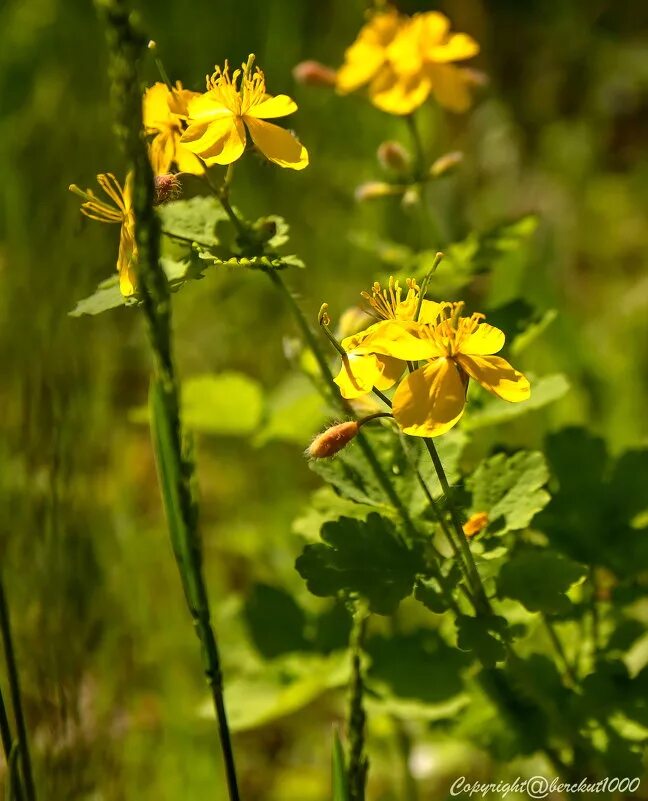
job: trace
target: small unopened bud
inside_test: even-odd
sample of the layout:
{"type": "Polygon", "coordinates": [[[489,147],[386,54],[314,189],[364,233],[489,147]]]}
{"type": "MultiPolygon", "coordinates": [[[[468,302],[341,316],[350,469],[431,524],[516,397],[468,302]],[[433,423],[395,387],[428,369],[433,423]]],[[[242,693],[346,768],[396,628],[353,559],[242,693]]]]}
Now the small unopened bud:
{"type": "Polygon", "coordinates": [[[431,176],[436,178],[451,171],[463,161],[464,156],[462,152],[458,151],[452,151],[438,158],[431,166],[429,171],[431,176]]]}
{"type": "Polygon", "coordinates": [[[356,421],[348,421],[333,426],[317,436],[310,445],[306,452],[309,457],[315,459],[328,458],[333,456],[343,449],[358,433],[360,424],[356,421]]]}
{"type": "Polygon", "coordinates": [[[463,531],[466,537],[470,538],[475,536],[485,529],[489,521],[489,515],[485,512],[478,512],[473,514],[463,526],[463,531]]]}
{"type": "Polygon", "coordinates": [[[155,50],[157,47],[157,43],[153,40],[149,40],[147,47],[150,50],[155,50]]]}
{"type": "Polygon", "coordinates": [[[389,170],[400,173],[406,172],[410,168],[411,162],[411,158],[410,154],[404,146],[396,141],[385,141],[378,147],[377,154],[378,161],[383,168],[389,170]]]}
{"type": "Polygon", "coordinates": [[[402,192],[402,188],[384,182],[370,181],[357,186],[354,195],[357,202],[362,202],[392,195],[399,194],[402,192]]]}
{"type": "Polygon", "coordinates": [[[318,324],[325,326],[329,326],[331,322],[330,317],[328,313],[328,303],[323,303],[320,308],[318,315],[318,324]]]}
{"type": "Polygon", "coordinates": [[[154,180],[154,205],[161,205],[177,198],[181,195],[182,189],[180,180],[176,175],[170,173],[156,176],[154,180]]]}
{"type": "Polygon", "coordinates": [[[402,199],[402,206],[405,208],[412,208],[418,205],[420,201],[421,197],[419,188],[416,186],[410,186],[405,192],[402,199]]]}
{"type": "Polygon", "coordinates": [[[336,83],[336,71],[329,67],[314,60],[308,60],[299,63],[293,69],[293,77],[299,84],[310,86],[331,87],[335,87],[336,83]]]}

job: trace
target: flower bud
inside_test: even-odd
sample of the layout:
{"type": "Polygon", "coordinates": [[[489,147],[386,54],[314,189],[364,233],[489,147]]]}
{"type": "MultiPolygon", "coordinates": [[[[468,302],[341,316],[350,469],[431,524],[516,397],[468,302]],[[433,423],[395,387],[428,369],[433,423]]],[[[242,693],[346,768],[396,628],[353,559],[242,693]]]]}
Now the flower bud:
{"type": "Polygon", "coordinates": [[[297,83],[309,86],[332,87],[336,87],[336,71],[319,62],[312,60],[309,60],[298,63],[293,69],[293,76],[297,83]]]}
{"type": "Polygon", "coordinates": [[[316,459],[332,457],[345,447],[357,434],[359,430],[359,423],[356,421],[348,421],[343,423],[337,424],[329,428],[315,438],[307,450],[307,455],[311,458],[316,459]]]}
{"type": "Polygon", "coordinates": [[[402,199],[402,205],[405,209],[413,208],[419,204],[421,197],[419,187],[415,186],[410,186],[405,192],[402,199]]]}
{"type": "Polygon", "coordinates": [[[357,186],[354,195],[357,202],[362,202],[401,193],[402,189],[384,182],[374,181],[369,181],[357,186]]]}
{"type": "Polygon", "coordinates": [[[400,173],[406,172],[410,168],[411,162],[411,158],[410,154],[404,146],[398,142],[389,140],[384,142],[378,147],[377,154],[377,158],[380,165],[385,169],[400,173]]]}
{"type": "Polygon", "coordinates": [[[478,512],[473,514],[463,526],[463,531],[466,537],[470,538],[475,536],[485,529],[489,521],[489,515],[485,512],[478,512]]]}
{"type": "Polygon", "coordinates": [[[462,162],[464,157],[462,152],[458,151],[452,151],[438,158],[431,166],[429,172],[432,177],[436,178],[452,170],[462,162]]]}
{"type": "Polygon", "coordinates": [[[169,173],[160,176],[156,176],[154,180],[154,205],[161,205],[177,198],[181,195],[182,190],[179,178],[173,174],[169,173]]]}

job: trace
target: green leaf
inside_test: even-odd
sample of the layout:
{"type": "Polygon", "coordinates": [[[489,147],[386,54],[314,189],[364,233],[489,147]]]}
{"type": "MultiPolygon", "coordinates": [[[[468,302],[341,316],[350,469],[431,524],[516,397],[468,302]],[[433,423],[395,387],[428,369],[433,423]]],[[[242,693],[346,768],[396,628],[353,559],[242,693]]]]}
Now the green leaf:
{"type": "Polygon", "coordinates": [[[365,647],[371,663],[367,678],[372,690],[382,697],[393,697],[418,700],[427,704],[438,704],[449,700],[463,691],[462,670],[468,666],[470,661],[466,654],[444,642],[437,632],[426,629],[419,629],[410,633],[387,636],[376,635],[370,638],[365,647]]]}
{"type": "Polygon", "coordinates": [[[185,425],[190,429],[211,434],[234,436],[243,436],[253,433],[259,426],[263,411],[263,390],[255,380],[243,374],[235,372],[226,372],[218,374],[207,374],[190,377],[182,384],[182,414],[185,425]]]}
{"type": "Polygon", "coordinates": [[[548,479],[548,469],[542,453],[521,451],[511,456],[498,454],[483,461],[466,481],[466,485],[472,494],[472,504],[471,513],[488,512],[490,526],[501,517],[503,522],[497,533],[526,528],[537,513],[546,506],[550,499],[549,495],[543,488],[548,479]]]}
{"type": "MultiPolygon", "coordinates": [[[[414,592],[414,597],[428,609],[436,614],[441,614],[448,610],[449,606],[445,595],[440,586],[437,578],[433,577],[431,578],[421,578],[417,579],[414,592]]],[[[441,566],[441,570],[446,580],[444,585],[453,592],[461,578],[461,570],[456,562],[453,561],[441,566]]]]}
{"type": "Polygon", "coordinates": [[[204,197],[198,196],[190,199],[178,200],[163,204],[157,208],[158,213],[164,233],[185,239],[190,241],[195,241],[208,245],[216,246],[220,243],[216,233],[216,224],[220,221],[227,219],[227,215],[216,198],[209,196],[204,197]]]}
{"type": "Polygon", "coordinates": [[[531,612],[542,612],[552,614],[566,614],[573,606],[566,594],[570,587],[585,575],[586,569],[581,565],[568,559],[553,551],[547,550],[525,550],[516,554],[502,566],[497,581],[498,593],[501,598],[510,598],[519,602],[531,612]]]}
{"type": "MultiPolygon", "coordinates": [[[[296,712],[312,703],[331,689],[344,686],[349,682],[350,662],[346,652],[337,652],[327,656],[304,653],[286,655],[262,664],[258,671],[245,675],[234,674],[226,684],[225,697],[230,726],[233,732],[239,732],[257,729],[296,712]]],[[[213,717],[213,705],[210,700],[201,710],[205,716],[213,717]]]]}
{"type": "Polygon", "coordinates": [[[331,487],[325,486],[314,492],[305,511],[293,523],[293,531],[309,541],[318,541],[320,531],[325,522],[337,520],[342,517],[353,518],[365,521],[370,513],[377,511],[375,506],[356,502],[343,497],[335,493],[331,487]]]}
{"type": "Polygon", "coordinates": [[[456,620],[457,632],[457,644],[460,649],[474,653],[485,666],[492,667],[499,661],[504,660],[506,656],[506,650],[502,640],[506,632],[506,619],[493,615],[476,618],[465,615],[459,615],[456,620]]]}
{"type": "Polygon", "coordinates": [[[294,651],[305,651],[310,649],[305,637],[306,615],[291,595],[281,588],[259,583],[254,585],[246,600],[243,614],[252,640],[258,651],[267,659],[271,659],[282,654],[294,651]]]}
{"type": "Polygon", "coordinates": [[[94,293],[88,297],[78,302],[73,310],[69,312],[69,316],[76,317],[84,315],[96,315],[111,309],[127,305],[137,305],[136,299],[128,299],[123,296],[119,287],[119,279],[116,274],[115,276],[101,282],[94,293]]]}
{"type": "Polygon", "coordinates": [[[557,317],[559,313],[554,309],[549,309],[536,321],[530,324],[525,331],[514,338],[510,346],[510,351],[512,355],[517,356],[545,332],[546,330],[557,317]]]}
{"type": "Polygon", "coordinates": [[[254,256],[230,256],[220,257],[206,250],[199,250],[199,257],[216,265],[245,268],[250,269],[272,270],[284,269],[290,267],[304,268],[305,266],[302,260],[295,255],[277,256],[258,255],[254,256]]]}
{"type": "Polygon", "coordinates": [[[332,759],[332,773],[333,801],[350,801],[344,754],[338,731],[334,730],[334,737],[332,759]]]}
{"type": "Polygon", "coordinates": [[[512,403],[499,399],[490,399],[476,411],[471,411],[466,415],[462,424],[463,429],[469,431],[487,426],[504,423],[541,408],[563,397],[571,387],[563,374],[557,373],[531,381],[531,395],[528,400],[518,403],[512,403]]]}
{"type": "Polygon", "coordinates": [[[322,543],[307,545],[296,563],[297,570],[306,581],[308,589],[316,596],[359,595],[367,600],[371,610],[379,614],[390,614],[396,610],[400,601],[411,593],[416,572],[420,566],[417,557],[399,540],[393,522],[373,512],[363,521],[345,517],[324,524],[321,531],[322,543]]]}

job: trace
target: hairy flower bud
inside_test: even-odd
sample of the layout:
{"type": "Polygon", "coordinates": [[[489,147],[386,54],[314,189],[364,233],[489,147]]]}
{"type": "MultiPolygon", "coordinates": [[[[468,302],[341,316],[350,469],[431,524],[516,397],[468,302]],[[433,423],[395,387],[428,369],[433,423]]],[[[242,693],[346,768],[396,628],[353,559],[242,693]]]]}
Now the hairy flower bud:
{"type": "Polygon", "coordinates": [[[329,67],[314,60],[309,60],[298,63],[293,69],[293,76],[297,83],[309,86],[335,87],[336,83],[336,71],[329,67]]]}
{"type": "Polygon", "coordinates": [[[161,205],[177,198],[181,195],[182,190],[180,181],[176,175],[169,173],[154,177],[154,205],[161,205]]]}
{"type": "Polygon", "coordinates": [[[410,186],[405,192],[402,199],[402,206],[407,209],[416,207],[420,203],[421,197],[420,190],[418,186],[410,186]]]}
{"type": "Polygon", "coordinates": [[[436,178],[452,170],[462,162],[464,157],[462,152],[458,151],[454,151],[443,155],[436,160],[431,166],[429,172],[432,177],[436,178]]]}
{"type": "Polygon", "coordinates": [[[400,173],[406,172],[410,168],[411,162],[411,158],[410,154],[404,146],[398,142],[389,140],[380,144],[377,151],[377,159],[381,166],[385,169],[400,173]]]}
{"type": "Polygon", "coordinates": [[[306,452],[309,457],[314,459],[329,458],[336,454],[346,446],[357,434],[359,430],[359,423],[356,421],[348,421],[346,422],[337,424],[329,428],[315,438],[309,447],[306,452]]]}
{"type": "Polygon", "coordinates": [[[374,181],[369,181],[357,186],[354,195],[357,202],[362,202],[401,193],[402,189],[384,182],[374,181]]]}
{"type": "Polygon", "coordinates": [[[463,530],[466,537],[470,538],[475,536],[485,529],[489,521],[489,515],[485,512],[478,512],[473,514],[463,526],[463,530]]]}

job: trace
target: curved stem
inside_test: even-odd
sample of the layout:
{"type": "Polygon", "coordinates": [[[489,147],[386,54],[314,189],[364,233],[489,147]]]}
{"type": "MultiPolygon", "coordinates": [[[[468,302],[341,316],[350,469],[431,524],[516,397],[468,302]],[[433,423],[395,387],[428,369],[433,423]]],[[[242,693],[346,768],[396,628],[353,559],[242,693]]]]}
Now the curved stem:
{"type": "Polygon", "coordinates": [[[564,673],[574,687],[578,685],[578,680],[566,656],[563,645],[551,621],[543,614],[542,619],[543,623],[557,655],[562,663],[564,673]]]}

